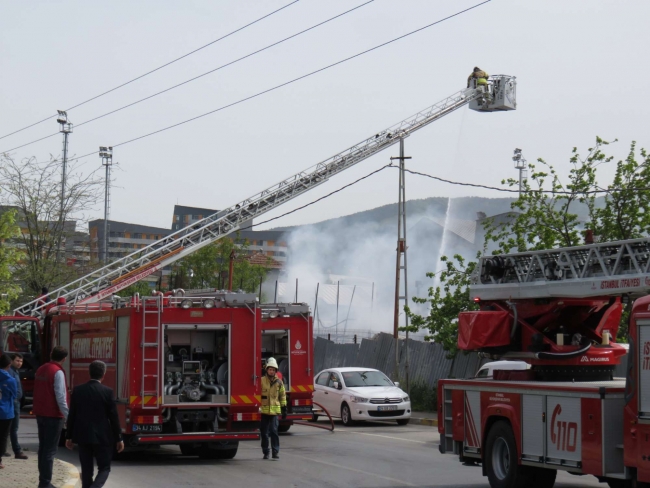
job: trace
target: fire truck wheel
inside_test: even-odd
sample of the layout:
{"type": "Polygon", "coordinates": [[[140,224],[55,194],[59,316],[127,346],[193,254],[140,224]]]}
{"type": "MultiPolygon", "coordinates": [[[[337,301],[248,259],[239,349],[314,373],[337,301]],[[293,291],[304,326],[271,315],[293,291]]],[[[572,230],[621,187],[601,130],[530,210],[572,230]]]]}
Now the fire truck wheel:
{"type": "Polygon", "coordinates": [[[354,425],[354,421],[352,418],[351,412],[349,406],[345,403],[343,403],[341,407],[341,419],[344,426],[350,426],[354,425]]]}
{"type": "Polygon", "coordinates": [[[239,442],[235,441],[224,444],[214,443],[213,444],[207,443],[202,444],[198,449],[198,454],[201,459],[233,459],[237,454],[239,442]]]}
{"type": "Polygon", "coordinates": [[[514,435],[508,422],[504,421],[496,421],[489,430],[486,442],[486,448],[485,463],[487,474],[491,488],[515,488],[529,486],[528,470],[517,463],[517,449],[514,435]]]}
{"type": "MultiPolygon", "coordinates": [[[[611,478],[606,480],[607,483],[610,488],[631,488],[635,485],[632,481],[633,480],[613,479],[611,478]]],[[[642,484],[636,483],[636,484],[637,486],[642,484]]]]}
{"type": "Polygon", "coordinates": [[[196,447],[192,444],[185,443],[183,444],[179,444],[179,445],[182,455],[187,456],[194,456],[198,455],[198,448],[196,447]]]}
{"type": "Polygon", "coordinates": [[[319,415],[312,413],[312,419],[311,417],[310,422],[317,422],[319,417],[319,415]]]}
{"type": "Polygon", "coordinates": [[[278,432],[281,433],[285,433],[289,431],[291,427],[291,424],[280,424],[278,428],[278,432]]]}

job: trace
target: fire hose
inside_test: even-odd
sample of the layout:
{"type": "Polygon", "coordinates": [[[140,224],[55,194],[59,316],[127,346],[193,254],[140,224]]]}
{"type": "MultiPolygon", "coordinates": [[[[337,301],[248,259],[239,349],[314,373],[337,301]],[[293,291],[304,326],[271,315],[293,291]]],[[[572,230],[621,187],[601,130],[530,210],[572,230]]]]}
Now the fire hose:
{"type": "Polygon", "coordinates": [[[328,411],[321,405],[313,401],[313,405],[318,406],[327,416],[330,422],[329,426],[318,425],[313,422],[294,421],[294,424],[308,426],[322,429],[330,431],[334,431],[334,423],[332,418],[328,411]]]}

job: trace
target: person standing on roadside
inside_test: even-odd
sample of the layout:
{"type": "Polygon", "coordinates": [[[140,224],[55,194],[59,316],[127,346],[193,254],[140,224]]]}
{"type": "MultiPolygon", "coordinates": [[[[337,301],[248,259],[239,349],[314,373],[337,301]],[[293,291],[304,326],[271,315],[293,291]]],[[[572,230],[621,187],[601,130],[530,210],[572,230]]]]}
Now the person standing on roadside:
{"type": "MultiPolygon", "coordinates": [[[[12,448],[15,458],[25,460],[29,458],[23,452],[18,440],[18,432],[20,420],[20,407],[23,394],[19,371],[23,363],[23,356],[19,353],[11,353],[9,355],[12,361],[11,367],[8,371],[16,382],[17,388],[17,393],[14,402],[14,417],[11,425],[9,434],[12,448]]],[[[10,457],[9,453],[5,453],[5,457],[10,457]]]]}
{"type": "Polygon", "coordinates": [[[76,386],[72,393],[66,431],[66,447],[72,451],[74,443],[78,445],[81,468],[82,488],[102,488],[106,482],[110,472],[110,467],[114,448],[118,453],[123,451],[124,447],[121,434],[121,429],[112,389],[101,384],[106,371],[106,365],[103,361],[95,360],[89,366],[90,381],[82,385],[76,386]],[[98,473],[93,482],[94,466],[94,459],[97,463],[98,473]]]}
{"type": "MultiPolygon", "coordinates": [[[[0,357],[0,452],[5,452],[7,443],[8,436],[14,416],[14,400],[16,396],[17,388],[15,381],[8,371],[11,366],[11,359],[8,355],[4,354],[0,357]]],[[[0,457],[0,470],[4,468],[0,457]]]]}
{"type": "Polygon", "coordinates": [[[271,441],[272,459],[279,459],[279,433],[278,435],[279,416],[285,419],[287,415],[286,391],[282,380],[277,377],[278,365],[276,359],[271,357],[267,360],[265,368],[266,373],[261,380],[261,445],[263,452],[263,459],[269,459],[269,436],[271,441]]]}
{"type": "Polygon", "coordinates": [[[65,373],[62,366],[68,355],[67,349],[61,346],[55,346],[51,354],[51,361],[39,367],[35,375],[33,399],[33,411],[37,421],[39,445],[38,450],[39,488],[52,488],[51,482],[54,458],[58,449],[59,440],[63,425],[68,416],[67,387],[65,373]]]}

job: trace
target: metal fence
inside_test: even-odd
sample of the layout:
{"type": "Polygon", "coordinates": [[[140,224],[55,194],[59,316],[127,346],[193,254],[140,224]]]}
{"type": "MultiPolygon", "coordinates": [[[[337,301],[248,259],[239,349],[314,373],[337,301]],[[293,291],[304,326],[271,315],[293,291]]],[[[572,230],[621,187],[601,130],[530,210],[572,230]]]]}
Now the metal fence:
{"type": "MultiPolygon", "coordinates": [[[[406,368],[408,359],[409,379],[411,384],[421,383],[434,388],[439,379],[448,377],[459,378],[473,376],[480,365],[488,361],[479,359],[478,354],[472,353],[468,354],[460,353],[454,358],[449,359],[441,344],[412,340],[407,341],[399,339],[399,378],[406,378],[406,368]]],[[[370,339],[362,339],[360,344],[337,344],[320,337],[315,338],[314,365],[315,373],[328,368],[353,366],[377,369],[390,376],[394,375],[396,357],[395,352],[395,339],[389,334],[381,333],[370,339]]]]}

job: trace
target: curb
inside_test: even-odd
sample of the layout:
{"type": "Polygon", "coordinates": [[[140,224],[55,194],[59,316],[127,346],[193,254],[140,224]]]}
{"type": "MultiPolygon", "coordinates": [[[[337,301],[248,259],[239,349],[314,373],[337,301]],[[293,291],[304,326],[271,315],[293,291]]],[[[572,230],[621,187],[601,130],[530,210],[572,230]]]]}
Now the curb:
{"type": "Polygon", "coordinates": [[[411,422],[416,424],[428,426],[433,427],[437,427],[438,425],[438,420],[436,419],[424,418],[415,418],[411,417],[411,422]]]}
{"type": "Polygon", "coordinates": [[[80,473],[76,466],[66,462],[58,459],[59,462],[68,468],[69,472],[69,476],[67,480],[61,485],[61,488],[76,488],[80,483],[80,473]]]}

